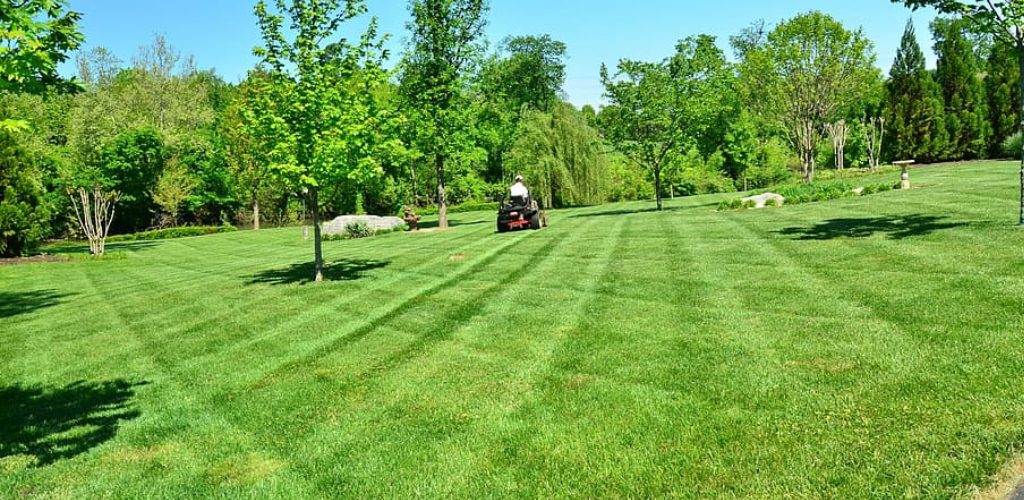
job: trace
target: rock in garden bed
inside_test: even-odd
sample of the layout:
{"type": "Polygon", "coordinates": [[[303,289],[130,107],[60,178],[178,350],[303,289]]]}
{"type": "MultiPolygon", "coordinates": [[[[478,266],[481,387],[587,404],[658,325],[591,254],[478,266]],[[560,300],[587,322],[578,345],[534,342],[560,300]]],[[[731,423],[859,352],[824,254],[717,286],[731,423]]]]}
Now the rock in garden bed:
{"type": "Polygon", "coordinates": [[[748,197],[741,200],[744,205],[753,204],[753,208],[761,209],[767,206],[782,206],[785,202],[786,198],[781,195],[773,193],[765,193],[760,195],[748,197]]]}
{"type": "Polygon", "coordinates": [[[348,215],[339,217],[331,221],[324,224],[323,234],[328,236],[335,235],[342,235],[346,233],[346,229],[349,225],[361,222],[365,223],[372,231],[386,231],[393,230],[401,226],[405,223],[401,218],[395,217],[384,217],[369,215],[358,216],[348,215]]]}

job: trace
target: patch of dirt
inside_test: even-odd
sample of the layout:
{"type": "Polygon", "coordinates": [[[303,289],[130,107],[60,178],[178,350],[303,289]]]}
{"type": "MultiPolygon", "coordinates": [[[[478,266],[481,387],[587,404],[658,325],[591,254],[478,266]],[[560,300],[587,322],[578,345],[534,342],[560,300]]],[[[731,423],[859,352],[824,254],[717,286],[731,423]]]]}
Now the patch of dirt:
{"type": "Polygon", "coordinates": [[[998,474],[992,478],[992,484],[986,488],[982,489],[977,489],[969,496],[977,500],[1024,500],[1024,455],[1015,459],[998,474]]]}
{"type": "Polygon", "coordinates": [[[216,483],[232,485],[256,483],[273,475],[285,467],[285,462],[258,454],[253,453],[225,461],[212,468],[209,473],[211,479],[216,483]]]}
{"type": "Polygon", "coordinates": [[[464,261],[468,258],[465,254],[461,253],[457,253],[455,254],[449,255],[448,260],[452,262],[460,262],[464,261]]]}
{"type": "Polygon", "coordinates": [[[66,262],[70,259],[66,256],[44,255],[37,255],[37,256],[10,258],[0,258],[0,266],[11,265],[19,265],[37,263],[62,262],[66,262]]]}
{"type": "Polygon", "coordinates": [[[145,447],[131,447],[116,450],[103,457],[104,460],[116,464],[131,463],[148,463],[164,465],[168,465],[172,454],[178,447],[174,444],[165,444],[145,447]]]}

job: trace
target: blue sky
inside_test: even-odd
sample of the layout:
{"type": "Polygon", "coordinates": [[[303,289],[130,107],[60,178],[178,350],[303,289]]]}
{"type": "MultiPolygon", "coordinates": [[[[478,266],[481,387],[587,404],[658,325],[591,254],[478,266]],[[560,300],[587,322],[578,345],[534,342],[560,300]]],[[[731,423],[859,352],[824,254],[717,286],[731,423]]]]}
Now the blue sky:
{"type": "MultiPolygon", "coordinates": [[[[814,8],[833,15],[849,27],[861,27],[878,48],[879,66],[887,72],[893,60],[907,19],[913,17],[921,43],[931,55],[928,25],[935,15],[929,11],[912,12],[887,0],[719,0],[710,2],[694,0],[492,0],[487,37],[493,46],[509,35],[548,34],[568,44],[566,95],[575,105],[602,103],[602,90],[598,77],[601,62],[612,66],[621,58],[658,60],[670,55],[677,40],[700,33],[716,35],[722,48],[728,50],[728,37],[761,18],[771,24],[814,8]]],[[[192,54],[201,69],[213,68],[228,81],[238,81],[255,62],[250,50],[260,41],[252,13],[252,0],[71,0],[71,8],[83,13],[83,27],[88,47],[104,46],[126,61],[159,33],[184,54],[192,54]]],[[[370,13],[378,18],[383,32],[392,33],[392,58],[396,60],[406,38],[405,27],[408,17],[406,0],[367,0],[370,13]]],[[[72,65],[66,65],[64,72],[74,72],[72,65]]]]}

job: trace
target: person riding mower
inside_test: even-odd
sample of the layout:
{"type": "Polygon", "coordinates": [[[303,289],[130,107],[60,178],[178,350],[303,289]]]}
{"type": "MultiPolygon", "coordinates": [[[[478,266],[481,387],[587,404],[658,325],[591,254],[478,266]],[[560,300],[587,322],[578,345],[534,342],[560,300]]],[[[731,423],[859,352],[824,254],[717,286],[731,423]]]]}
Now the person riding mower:
{"type": "Polygon", "coordinates": [[[537,202],[530,197],[529,191],[524,184],[522,176],[517,176],[514,184],[510,189],[510,201],[506,204],[503,198],[499,205],[497,224],[497,229],[499,233],[525,229],[539,230],[547,225],[547,217],[545,212],[539,208],[537,202]]]}

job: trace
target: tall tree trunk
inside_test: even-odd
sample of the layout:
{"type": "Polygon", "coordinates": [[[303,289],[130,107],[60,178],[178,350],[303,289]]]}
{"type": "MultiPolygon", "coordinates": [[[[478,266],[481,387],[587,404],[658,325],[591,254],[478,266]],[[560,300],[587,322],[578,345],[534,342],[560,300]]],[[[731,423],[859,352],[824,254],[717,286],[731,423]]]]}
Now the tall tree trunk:
{"type": "Polygon", "coordinates": [[[656,166],[654,170],[655,184],[656,195],[657,211],[663,211],[663,205],[661,181],[661,170],[660,166],[656,166]]]}
{"type": "MultiPolygon", "coordinates": [[[[1018,41],[1017,45],[1021,78],[1019,83],[1021,90],[1021,100],[1020,104],[1021,108],[1021,126],[1020,131],[1024,135],[1024,41],[1018,41]]],[[[1020,224],[1024,226],[1024,147],[1022,147],[1022,152],[1020,178],[1020,188],[1021,192],[1020,207],[1020,224]]]]}
{"type": "Polygon", "coordinates": [[[409,163],[411,178],[413,199],[412,202],[414,208],[418,208],[419,204],[417,185],[416,179],[415,166],[415,160],[410,158],[409,163]]]}
{"type": "Polygon", "coordinates": [[[314,250],[315,258],[314,262],[315,274],[315,282],[319,283],[323,282],[323,263],[321,233],[320,218],[318,200],[318,188],[310,188],[310,199],[312,218],[312,223],[314,231],[314,250]]]}
{"type": "Polygon", "coordinates": [[[447,205],[445,189],[445,159],[443,155],[438,154],[435,159],[437,174],[437,192],[438,214],[438,227],[441,229],[448,229],[447,205]]]}
{"type": "Polygon", "coordinates": [[[255,232],[260,230],[260,212],[258,196],[254,194],[252,199],[253,213],[253,224],[255,232]]]}

